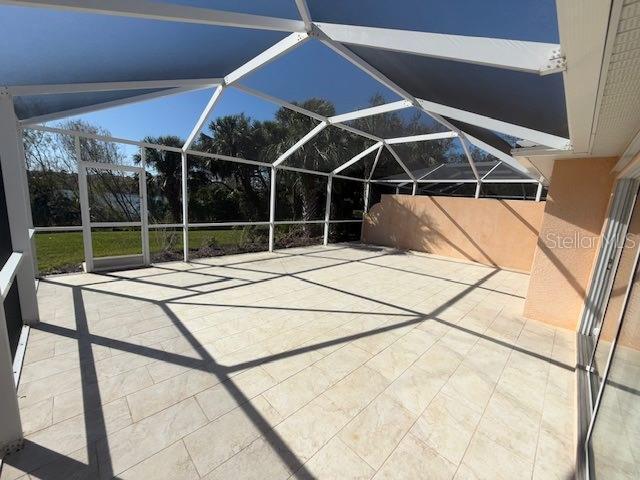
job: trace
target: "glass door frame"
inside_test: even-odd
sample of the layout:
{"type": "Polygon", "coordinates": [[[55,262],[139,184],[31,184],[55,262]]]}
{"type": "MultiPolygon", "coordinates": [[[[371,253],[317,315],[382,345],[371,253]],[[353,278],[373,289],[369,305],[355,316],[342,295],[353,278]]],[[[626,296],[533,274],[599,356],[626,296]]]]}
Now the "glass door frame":
{"type": "Polygon", "coordinates": [[[601,381],[593,382],[595,353],[602,330],[602,325],[619,265],[633,211],[640,191],[640,166],[632,169],[627,169],[618,176],[601,242],[585,302],[577,335],[578,358],[577,371],[578,423],[578,455],[576,469],[576,477],[592,480],[592,453],[590,449],[590,441],[606,381],[627,306],[634,276],[640,260],[640,249],[636,253],[632,270],[615,329],[615,334],[607,358],[601,381]]]}
{"type": "MultiPolygon", "coordinates": [[[[601,251],[608,248],[604,265],[605,275],[604,286],[600,290],[596,314],[592,320],[586,333],[586,344],[588,348],[586,352],[588,378],[589,396],[591,411],[595,410],[596,397],[600,389],[599,379],[594,365],[596,350],[602,331],[604,319],[609,303],[620,262],[633,212],[638,196],[640,184],[636,179],[622,178],[618,183],[623,189],[619,196],[616,187],[614,202],[620,196],[617,215],[612,222],[612,235],[604,240],[609,245],[603,245],[601,251]]],[[[626,290],[623,302],[623,312],[628,298],[629,290],[626,290]]],[[[612,203],[612,209],[616,206],[612,203]]],[[[630,277],[633,278],[633,270],[630,277]]]]}
{"type": "Polygon", "coordinates": [[[146,174],[144,166],[134,166],[97,162],[89,162],[78,159],[78,176],[83,233],[83,239],[85,259],[85,270],[89,272],[100,270],[110,270],[125,267],[150,265],[149,236],[146,185],[146,174]],[[140,200],[140,220],[128,222],[123,221],[109,222],[91,222],[87,173],[88,169],[107,170],[112,172],[131,173],[138,174],[138,192],[140,200]],[[93,253],[92,228],[118,228],[121,227],[139,227],[141,232],[140,238],[142,250],[142,254],[124,255],[96,258],[93,253]]]}
{"type": "MultiPolygon", "coordinates": [[[[607,384],[606,383],[613,360],[627,309],[631,291],[633,287],[633,281],[636,276],[640,260],[640,248],[635,255],[634,261],[624,299],[620,313],[619,313],[614,335],[607,357],[606,365],[602,376],[602,380],[598,387],[597,395],[591,406],[591,414],[589,424],[584,443],[585,467],[586,479],[593,480],[596,478],[593,474],[593,463],[591,460],[593,456],[593,452],[591,448],[591,439],[598,414],[603,394],[607,384]]],[[[591,390],[591,382],[589,382],[590,390],[590,398],[593,398],[591,390]]],[[[590,374],[592,366],[590,363],[589,368],[590,374]]]]}

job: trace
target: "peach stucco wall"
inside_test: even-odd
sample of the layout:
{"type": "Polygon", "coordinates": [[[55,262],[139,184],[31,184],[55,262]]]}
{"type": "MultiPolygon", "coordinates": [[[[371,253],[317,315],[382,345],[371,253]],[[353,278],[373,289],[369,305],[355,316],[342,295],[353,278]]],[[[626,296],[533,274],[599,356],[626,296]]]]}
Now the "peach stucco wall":
{"type": "Polygon", "coordinates": [[[602,229],[614,182],[611,170],[616,162],[617,158],[577,159],[555,161],[539,239],[535,254],[524,311],[525,316],[554,325],[575,330],[582,308],[602,229]]]}
{"type": "Polygon", "coordinates": [[[531,266],[544,210],[544,202],[529,201],[398,195],[383,195],[381,202],[373,206],[363,222],[362,242],[432,253],[444,256],[464,259],[498,267],[529,271],[531,266]]]}

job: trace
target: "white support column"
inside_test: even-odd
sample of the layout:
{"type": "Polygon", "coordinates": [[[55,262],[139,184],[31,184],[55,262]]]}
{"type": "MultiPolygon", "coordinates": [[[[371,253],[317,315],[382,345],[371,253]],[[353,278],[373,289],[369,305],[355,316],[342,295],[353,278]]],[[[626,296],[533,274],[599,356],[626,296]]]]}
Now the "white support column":
{"type": "Polygon", "coordinates": [[[476,184],[475,196],[473,197],[477,199],[480,198],[481,190],[481,183],[479,180],[476,184]]]}
{"type": "Polygon", "coordinates": [[[274,250],[275,222],[276,192],[276,175],[277,169],[274,167],[271,168],[270,183],[270,199],[269,234],[269,252],[273,252],[274,250]]]}
{"type": "Polygon", "coordinates": [[[14,251],[23,253],[23,259],[17,275],[17,279],[23,323],[33,325],[39,323],[39,311],[36,297],[34,265],[29,232],[29,206],[26,202],[26,178],[24,157],[20,156],[19,142],[22,142],[22,137],[18,133],[17,119],[14,111],[12,97],[5,92],[0,92],[0,158],[11,238],[12,247],[14,251]]]}
{"type": "Polygon", "coordinates": [[[413,183],[412,192],[412,196],[415,196],[416,194],[417,187],[417,183],[415,180],[413,183]]]}
{"type": "Polygon", "coordinates": [[[82,160],[80,137],[75,137],[75,148],[79,189],[79,196],[83,237],[83,243],[85,262],[85,272],[93,272],[93,257],[90,213],[90,209],[88,199],[88,190],[86,170],[82,160]]]}
{"type": "Polygon", "coordinates": [[[399,186],[396,186],[396,190],[395,193],[396,195],[400,194],[400,191],[399,186]]]}
{"type": "Polygon", "coordinates": [[[324,246],[328,246],[330,219],[331,198],[332,190],[332,185],[333,177],[334,176],[330,175],[327,180],[326,201],[325,209],[324,232],[324,243],[323,241],[324,246]]]}
{"type": "Polygon", "coordinates": [[[539,182],[537,188],[535,201],[540,203],[542,194],[543,186],[542,182],[539,182]]]}
{"type": "Polygon", "coordinates": [[[21,129],[18,133],[19,140],[18,142],[19,158],[24,160],[23,161],[24,168],[21,168],[20,171],[23,177],[22,182],[24,186],[25,205],[27,209],[27,225],[30,231],[30,243],[34,268],[34,275],[38,277],[39,270],[38,266],[36,245],[35,238],[35,232],[31,236],[31,231],[33,231],[34,227],[31,208],[31,203],[27,171],[26,158],[24,148],[23,133],[21,129]]]}
{"type": "Polygon", "coordinates": [[[143,257],[145,265],[150,265],[151,261],[150,256],[149,231],[148,222],[148,206],[147,197],[146,174],[146,147],[140,147],[140,156],[141,160],[140,164],[142,171],[139,177],[140,205],[141,228],[142,244],[143,257]]]}
{"type": "Polygon", "coordinates": [[[0,459],[5,454],[10,453],[22,447],[24,441],[19,408],[13,370],[13,363],[11,354],[4,308],[0,303],[0,421],[0,459]]]}
{"type": "Polygon", "coordinates": [[[364,186],[364,214],[368,213],[369,207],[370,186],[370,182],[368,181],[367,181],[364,186]]]}
{"type": "Polygon", "coordinates": [[[182,152],[181,156],[182,172],[182,213],[183,217],[182,221],[183,227],[183,258],[184,262],[189,262],[189,242],[188,219],[188,161],[186,152],[182,152]]]}

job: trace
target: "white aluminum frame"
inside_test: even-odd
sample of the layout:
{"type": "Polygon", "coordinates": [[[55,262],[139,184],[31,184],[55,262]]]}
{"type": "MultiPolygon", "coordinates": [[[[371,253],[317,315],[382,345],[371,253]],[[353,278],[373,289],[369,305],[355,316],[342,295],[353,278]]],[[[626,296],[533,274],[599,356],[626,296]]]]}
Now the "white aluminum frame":
{"type": "Polygon", "coordinates": [[[2,0],[4,4],[32,7],[49,8],[70,11],[145,19],[231,27],[296,32],[305,32],[303,21],[217,10],[145,0],[138,0],[134,2],[127,0],[2,0]]]}
{"type": "MultiPolygon", "coordinates": [[[[146,265],[150,262],[148,231],[163,228],[181,228],[183,232],[183,256],[188,262],[188,242],[189,228],[244,226],[269,226],[269,251],[274,251],[275,226],[290,224],[306,224],[323,223],[326,227],[336,223],[347,223],[362,222],[362,219],[344,220],[331,220],[327,213],[324,220],[275,221],[276,186],[277,170],[291,171],[330,178],[336,178],[368,184],[366,179],[282,165],[276,166],[269,163],[222,155],[190,150],[184,151],[181,148],[100,135],[80,131],[41,126],[23,128],[71,136],[75,139],[76,158],[81,160],[80,138],[96,139],[103,141],[138,146],[141,150],[141,167],[97,162],[79,162],[78,171],[82,225],[54,227],[33,227],[33,231],[38,233],[47,232],[82,231],[85,253],[85,268],[89,271],[94,270],[91,236],[91,228],[133,226],[142,228],[143,256],[146,265]],[[188,202],[183,201],[183,222],[173,224],[148,224],[148,213],[146,189],[146,169],[145,152],[147,148],[169,151],[181,154],[181,162],[184,158],[183,167],[187,168],[188,155],[207,157],[222,161],[255,165],[271,169],[270,210],[270,221],[234,222],[216,222],[200,223],[188,222],[188,202]],[[140,181],[141,207],[141,220],[133,222],[91,222],[89,216],[88,194],[86,182],[86,167],[115,170],[138,173],[140,181]]],[[[188,199],[188,183],[182,180],[183,199],[188,199]]],[[[187,179],[187,170],[183,170],[183,179],[187,179]]],[[[364,197],[365,209],[369,197],[364,197]]]]}
{"type": "MultiPolygon", "coordinates": [[[[188,155],[197,155],[227,161],[271,167],[272,190],[270,196],[270,250],[273,250],[274,221],[276,170],[281,169],[327,176],[329,188],[333,177],[365,182],[367,189],[377,165],[383,148],[387,149],[413,183],[414,191],[423,178],[417,180],[391,145],[397,144],[459,137],[478,185],[481,181],[466,142],[469,141],[486,150],[490,147],[463,133],[441,117],[439,112],[426,109],[422,101],[407,93],[350,51],[312,22],[305,0],[297,0],[296,5],[303,21],[273,22],[279,19],[188,7],[159,5],[144,1],[133,7],[122,0],[80,2],[76,0],[22,1],[0,1],[5,3],[55,8],[104,14],[253,28],[279,29],[294,32],[221,79],[199,79],[181,81],[96,83],[92,84],[11,87],[17,92],[57,93],[63,91],[97,91],[127,87],[132,88],[168,87],[167,90],[65,112],[59,112],[23,121],[22,126],[78,113],[180,93],[218,85],[181,149],[158,146],[147,143],[96,135],[93,138],[147,147],[180,152],[182,160],[183,230],[184,247],[183,258],[188,262],[188,202],[187,167],[188,155]],[[310,34],[316,36],[329,47],[401,96],[402,100],[329,117],[325,117],[288,102],[238,84],[238,80],[308,40],[310,34]],[[319,120],[319,124],[271,164],[233,157],[189,150],[226,88],[232,85],[239,90],[319,120]],[[374,145],[331,172],[327,173],[283,165],[286,159],[329,125],[339,128],[375,141],[374,145]],[[385,139],[364,132],[343,123],[359,118],[411,107],[419,108],[450,129],[449,132],[385,139]],[[338,174],[377,148],[378,152],[368,179],[359,179],[338,174]],[[291,28],[281,28],[286,24],[291,28]]],[[[419,32],[385,31],[384,35],[391,35],[394,39],[405,38],[419,32]]],[[[514,164],[520,171],[524,170],[515,159],[500,152],[503,161],[514,164]]],[[[337,33],[341,26],[323,24],[324,29],[337,33]]],[[[37,127],[46,131],[69,133],[60,129],[37,127]]],[[[547,44],[532,44],[531,48],[546,49],[547,44]]],[[[527,45],[527,41],[506,48],[516,49],[527,45]]],[[[373,30],[363,27],[359,32],[368,32],[369,38],[373,30]]],[[[451,40],[453,36],[437,36],[439,40],[451,40]]],[[[429,180],[429,184],[448,181],[429,180]]],[[[325,218],[326,231],[331,220],[325,218]]],[[[465,122],[474,123],[472,119],[465,117],[465,122]]],[[[507,179],[496,183],[510,183],[507,179]]],[[[79,183],[84,183],[80,174],[79,183]]],[[[91,222],[83,220],[83,225],[91,222]]],[[[501,48],[506,46],[499,41],[501,48]]],[[[75,133],[77,139],[82,135],[75,133]]]]}
{"type": "MultiPolygon", "coordinates": [[[[92,228],[140,227],[140,238],[142,250],[142,265],[150,265],[150,254],[148,230],[146,184],[146,166],[144,149],[141,149],[141,166],[139,167],[109,163],[83,161],[80,145],[80,137],[75,137],[78,169],[79,192],[82,222],[83,240],[85,252],[85,271],[90,272],[94,271],[96,258],[93,253],[92,228]],[[95,222],[91,221],[89,214],[91,209],[88,193],[87,182],[87,169],[97,169],[121,172],[134,173],[138,175],[138,187],[140,206],[140,221],[95,222]]],[[[139,255],[120,255],[112,258],[125,257],[131,257],[139,255]]]]}
{"type": "Polygon", "coordinates": [[[67,84],[52,84],[13,86],[7,87],[7,92],[13,96],[58,94],[71,93],[94,92],[142,89],[193,87],[209,88],[221,84],[224,80],[221,78],[207,78],[203,79],[170,80],[146,81],[112,82],[77,83],[67,84]]]}
{"type": "Polygon", "coordinates": [[[169,96],[210,88],[206,86],[197,86],[195,87],[180,87],[167,89],[149,93],[86,106],[76,108],[37,116],[22,120],[17,123],[21,126],[26,126],[35,125],[68,117],[115,107],[119,106],[132,104],[169,96]]]}
{"type": "Polygon", "coordinates": [[[13,452],[23,446],[23,433],[18,400],[16,392],[17,386],[14,373],[5,313],[4,302],[7,294],[15,278],[26,264],[23,253],[13,252],[0,271],[0,391],[0,432],[0,455],[13,452]]]}
{"type": "Polygon", "coordinates": [[[274,163],[274,167],[281,165],[284,161],[296,152],[296,151],[307,143],[316,136],[328,126],[328,124],[326,121],[322,121],[309,132],[280,156],[274,163]]]}
{"type": "MultiPolygon", "coordinates": [[[[0,0],[0,3],[110,15],[246,28],[268,29],[293,32],[292,34],[224,78],[224,84],[230,84],[288,49],[282,46],[290,43],[294,44],[313,35],[405,99],[397,104],[399,109],[414,105],[443,123],[436,115],[443,115],[555,148],[570,149],[570,140],[559,137],[413,97],[345,47],[342,43],[364,45],[376,48],[405,52],[497,67],[544,74],[563,70],[565,66],[559,45],[555,44],[452,35],[325,23],[313,23],[305,0],[297,0],[296,5],[303,20],[292,20],[178,5],[139,0],[133,5],[125,0],[0,0]]],[[[48,115],[28,120],[32,123],[46,121],[48,115]]],[[[350,118],[344,114],[336,116],[340,119],[350,118]]]]}
{"type": "Polygon", "coordinates": [[[11,243],[14,250],[22,253],[25,259],[18,273],[17,281],[20,294],[20,307],[24,323],[32,325],[39,323],[39,311],[36,297],[35,280],[35,265],[32,252],[32,243],[29,232],[32,227],[30,205],[25,199],[29,198],[24,155],[21,147],[22,139],[18,132],[12,97],[8,93],[0,91],[0,159],[8,219],[10,227],[11,243]]]}
{"type": "Polygon", "coordinates": [[[565,70],[566,64],[559,44],[456,35],[415,31],[409,31],[353,25],[345,25],[315,22],[315,26],[332,39],[341,43],[449,60],[542,75],[559,72],[565,70]]]}

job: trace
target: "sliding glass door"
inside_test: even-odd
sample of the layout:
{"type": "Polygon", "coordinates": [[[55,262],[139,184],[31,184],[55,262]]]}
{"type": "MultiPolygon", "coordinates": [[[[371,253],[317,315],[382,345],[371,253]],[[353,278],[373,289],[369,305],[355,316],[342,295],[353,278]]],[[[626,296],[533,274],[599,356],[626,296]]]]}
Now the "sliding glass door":
{"type": "Polygon", "coordinates": [[[638,261],[640,250],[640,203],[636,199],[632,212],[619,256],[603,317],[593,327],[594,348],[588,365],[591,407],[591,416],[586,442],[588,472],[590,479],[640,479],[640,266],[638,261]]]}

